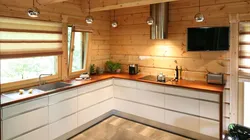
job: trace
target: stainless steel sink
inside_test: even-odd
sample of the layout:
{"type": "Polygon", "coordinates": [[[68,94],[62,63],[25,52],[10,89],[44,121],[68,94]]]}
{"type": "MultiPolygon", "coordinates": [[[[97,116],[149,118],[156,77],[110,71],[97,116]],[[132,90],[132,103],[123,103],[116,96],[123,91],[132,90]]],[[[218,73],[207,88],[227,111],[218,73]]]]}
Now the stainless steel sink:
{"type": "Polygon", "coordinates": [[[54,90],[60,88],[66,87],[69,86],[73,85],[71,84],[70,84],[62,82],[58,82],[54,83],[42,85],[35,87],[35,89],[38,89],[43,91],[47,91],[54,90]]]}

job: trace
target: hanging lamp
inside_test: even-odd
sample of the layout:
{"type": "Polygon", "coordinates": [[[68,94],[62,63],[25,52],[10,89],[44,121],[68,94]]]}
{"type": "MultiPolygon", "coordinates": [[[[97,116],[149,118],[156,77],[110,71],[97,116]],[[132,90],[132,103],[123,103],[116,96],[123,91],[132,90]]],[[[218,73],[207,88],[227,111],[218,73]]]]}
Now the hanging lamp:
{"type": "Polygon", "coordinates": [[[151,16],[149,18],[148,16],[146,23],[147,21],[147,24],[151,26],[152,24],[153,26],[154,20],[151,16]]]}
{"type": "Polygon", "coordinates": [[[29,16],[33,18],[34,18],[38,17],[40,13],[39,9],[35,7],[34,2],[34,0],[33,1],[33,7],[28,9],[27,13],[28,15],[29,16]]]}
{"type": "Polygon", "coordinates": [[[203,22],[205,18],[204,19],[204,15],[200,12],[200,0],[199,1],[199,11],[194,17],[196,22],[203,22]]]}
{"type": "Polygon", "coordinates": [[[92,24],[94,20],[94,19],[90,14],[90,0],[88,0],[88,4],[89,8],[88,6],[89,10],[88,8],[89,12],[88,10],[88,16],[86,16],[85,20],[87,24],[92,24]]]}
{"type": "Polygon", "coordinates": [[[118,23],[115,19],[115,9],[114,12],[114,18],[111,24],[112,27],[115,28],[118,26],[118,23]]]}

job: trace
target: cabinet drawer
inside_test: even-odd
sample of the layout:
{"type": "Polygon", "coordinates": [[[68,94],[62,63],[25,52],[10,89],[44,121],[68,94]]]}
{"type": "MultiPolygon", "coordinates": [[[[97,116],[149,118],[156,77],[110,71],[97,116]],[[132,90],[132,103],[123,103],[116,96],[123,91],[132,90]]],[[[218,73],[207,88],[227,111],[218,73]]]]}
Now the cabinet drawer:
{"type": "Polygon", "coordinates": [[[76,128],[77,128],[77,115],[76,113],[72,115],[58,121],[49,125],[49,140],[52,140],[72,130],[76,128]]]}
{"type": "Polygon", "coordinates": [[[44,107],[48,105],[48,97],[41,97],[43,98],[27,101],[28,102],[23,102],[19,104],[11,105],[3,108],[2,111],[2,118],[3,120],[9,117],[11,117],[27,112],[32,111],[32,110],[44,107]]]}
{"type": "Polygon", "coordinates": [[[68,115],[75,113],[77,110],[77,97],[67,100],[64,101],[53,105],[49,106],[49,121],[50,123],[58,120],[68,115]]]}
{"type": "Polygon", "coordinates": [[[54,104],[67,99],[77,96],[77,89],[72,89],[74,90],[70,90],[59,92],[58,92],[49,96],[49,105],[54,104]]]}
{"type": "Polygon", "coordinates": [[[2,128],[3,134],[3,140],[5,140],[24,134],[24,133],[32,130],[44,125],[48,124],[48,107],[46,107],[26,113],[9,119],[2,121],[3,130],[2,128]]]}
{"type": "Polygon", "coordinates": [[[115,98],[115,102],[116,110],[127,113],[142,117],[147,119],[157,121],[163,123],[164,123],[164,110],[159,108],[149,106],[136,103],[122,100],[116,99],[115,98]]]}
{"type": "Polygon", "coordinates": [[[165,95],[165,108],[177,111],[186,113],[190,114],[199,115],[199,100],[192,99],[183,97],[173,96],[169,95],[165,95]]]}
{"type": "Polygon", "coordinates": [[[136,88],[136,81],[129,80],[119,79],[114,79],[114,85],[127,87],[136,88]]]}
{"type": "Polygon", "coordinates": [[[91,92],[78,96],[78,110],[80,110],[86,108],[90,106],[98,103],[105,100],[113,97],[113,86],[109,86],[109,87],[104,88],[91,92]]]}
{"type": "Polygon", "coordinates": [[[139,89],[151,91],[160,92],[164,93],[164,86],[162,86],[154,84],[139,82],[137,82],[137,88],[139,89]]]}
{"type": "Polygon", "coordinates": [[[214,93],[204,92],[200,92],[200,99],[202,99],[210,101],[219,102],[219,95],[214,93]]]}
{"type": "Polygon", "coordinates": [[[199,98],[200,94],[200,92],[198,91],[188,89],[184,88],[172,87],[165,87],[165,93],[170,94],[181,96],[185,97],[198,98],[199,98]]]}
{"type": "Polygon", "coordinates": [[[219,131],[220,133],[219,128],[219,122],[211,120],[200,118],[200,133],[206,135],[217,138],[219,138],[219,131]]]}
{"type": "Polygon", "coordinates": [[[114,86],[114,95],[115,97],[128,100],[142,103],[155,106],[164,107],[164,95],[159,93],[156,93],[148,91],[142,90],[138,90],[130,88],[114,86]]]}
{"type": "Polygon", "coordinates": [[[219,120],[219,104],[217,103],[206,102],[204,101],[200,101],[200,116],[213,119],[218,120],[219,120]]]}
{"type": "Polygon", "coordinates": [[[24,135],[14,139],[15,140],[48,140],[49,138],[49,132],[48,125],[47,125],[43,127],[33,131],[24,135]]]}
{"type": "Polygon", "coordinates": [[[78,88],[78,95],[93,91],[98,89],[113,85],[113,79],[110,79],[106,80],[94,83],[88,85],[84,85],[84,86],[78,88]]]}
{"type": "Polygon", "coordinates": [[[114,103],[113,99],[110,99],[101,103],[90,107],[78,112],[78,127],[86,123],[87,123],[92,120],[110,111],[114,108],[114,103]]]}
{"type": "Polygon", "coordinates": [[[181,128],[192,131],[197,132],[199,133],[200,131],[199,126],[200,128],[199,123],[199,117],[197,117],[189,115],[176,112],[171,111],[167,111],[166,109],[165,114],[165,123],[169,125],[181,128]]]}

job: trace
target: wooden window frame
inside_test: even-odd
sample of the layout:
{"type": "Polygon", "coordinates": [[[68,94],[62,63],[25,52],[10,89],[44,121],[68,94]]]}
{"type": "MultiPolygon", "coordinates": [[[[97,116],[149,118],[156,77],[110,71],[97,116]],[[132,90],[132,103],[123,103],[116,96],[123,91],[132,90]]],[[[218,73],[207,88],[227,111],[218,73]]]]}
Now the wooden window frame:
{"type": "MultiPolygon", "coordinates": [[[[35,78],[23,80],[12,82],[0,84],[1,88],[1,93],[14,90],[24,88],[35,86],[39,84],[39,79],[37,78],[39,77],[35,78]]],[[[57,70],[56,68],[57,73],[55,75],[43,77],[42,80],[48,82],[48,83],[53,82],[59,81],[61,80],[62,70],[61,65],[62,67],[62,56],[60,55],[58,55],[54,57],[57,57],[57,70]]]]}
{"type": "MultiPolygon", "coordinates": [[[[78,77],[83,73],[87,73],[89,70],[90,63],[91,59],[91,40],[92,32],[88,31],[77,31],[80,32],[84,33],[85,36],[85,33],[88,33],[87,48],[86,52],[85,50],[86,57],[85,57],[86,59],[84,69],[73,72],[72,71],[73,60],[74,44],[75,35],[74,32],[76,31],[72,30],[71,38],[70,47],[69,61],[68,68],[69,78],[73,78],[78,77]]],[[[83,38],[85,38],[84,36],[83,38]]]]}

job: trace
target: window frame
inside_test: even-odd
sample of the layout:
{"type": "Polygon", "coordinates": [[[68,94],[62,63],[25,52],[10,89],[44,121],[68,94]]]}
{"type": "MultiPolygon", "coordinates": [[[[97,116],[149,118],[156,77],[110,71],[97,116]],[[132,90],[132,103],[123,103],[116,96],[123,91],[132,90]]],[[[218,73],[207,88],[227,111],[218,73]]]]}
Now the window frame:
{"type": "MultiPolygon", "coordinates": [[[[5,92],[18,89],[23,88],[34,86],[39,84],[39,81],[38,77],[36,78],[29,79],[17,81],[6,83],[0,84],[1,88],[1,93],[4,92],[5,92]]],[[[53,82],[55,82],[61,80],[62,70],[61,65],[62,67],[62,56],[60,55],[58,55],[54,57],[57,57],[57,70],[56,68],[57,73],[55,75],[43,77],[42,80],[48,82],[48,83],[53,82]]]]}
{"type": "Polygon", "coordinates": [[[76,31],[74,30],[74,26],[70,26],[72,27],[72,30],[70,44],[70,49],[68,65],[68,70],[69,76],[67,77],[72,78],[79,77],[80,75],[80,74],[88,72],[89,70],[91,58],[91,40],[92,32],[90,31],[76,31]],[[82,32],[84,36],[83,38],[87,38],[85,36],[86,34],[84,33],[88,33],[87,43],[87,47],[86,51],[84,51],[86,55],[86,61],[85,61],[86,63],[84,67],[85,68],[77,71],[72,72],[74,71],[72,71],[73,61],[74,45],[75,36],[74,32],[82,32]]]}

